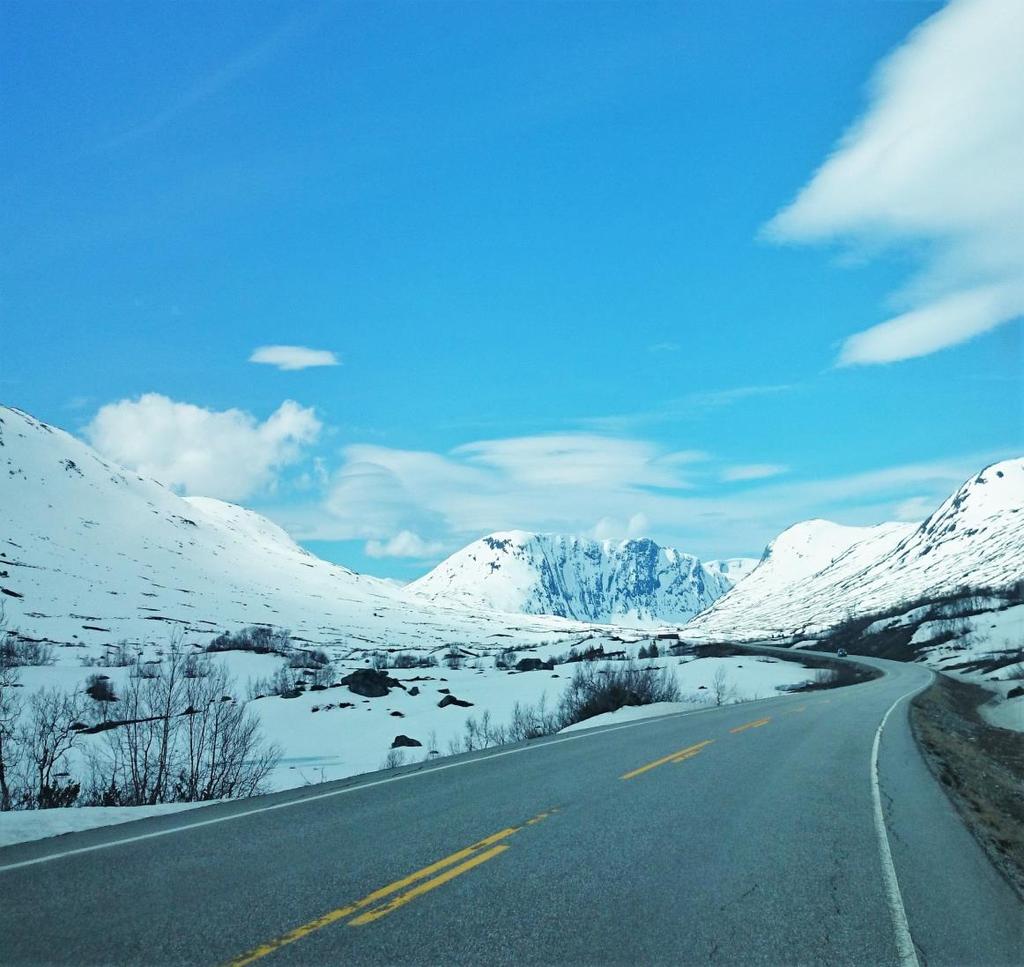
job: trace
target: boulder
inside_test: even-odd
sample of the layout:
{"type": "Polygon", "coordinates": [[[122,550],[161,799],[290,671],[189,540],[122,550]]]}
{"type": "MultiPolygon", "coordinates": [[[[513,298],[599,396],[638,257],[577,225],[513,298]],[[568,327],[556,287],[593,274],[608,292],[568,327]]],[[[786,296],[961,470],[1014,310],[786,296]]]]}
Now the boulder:
{"type": "Polygon", "coordinates": [[[454,695],[448,694],[437,704],[440,709],[451,705],[455,705],[461,707],[471,707],[473,703],[456,698],[454,695]]]}
{"type": "Polygon", "coordinates": [[[397,680],[388,676],[386,672],[372,669],[359,669],[341,679],[341,684],[345,685],[355,694],[371,698],[389,695],[389,689],[393,687],[404,688],[402,684],[397,680]]]}
{"type": "Polygon", "coordinates": [[[391,749],[405,747],[422,747],[422,742],[402,734],[396,736],[391,745],[391,749]]]}

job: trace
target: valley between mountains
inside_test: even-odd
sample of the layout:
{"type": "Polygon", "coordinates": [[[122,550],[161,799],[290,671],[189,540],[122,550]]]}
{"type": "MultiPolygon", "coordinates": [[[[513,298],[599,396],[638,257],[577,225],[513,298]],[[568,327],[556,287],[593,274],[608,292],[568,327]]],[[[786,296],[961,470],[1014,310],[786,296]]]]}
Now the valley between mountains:
{"type": "Polygon", "coordinates": [[[984,678],[1005,697],[998,713],[1006,722],[1022,714],[1015,683],[1024,673],[1024,458],[981,468],[923,521],[854,528],[816,519],[795,524],[771,542],[760,559],[705,560],[649,540],[605,541],[511,530],[483,536],[404,588],[316,558],[268,520],[237,505],[203,497],[185,497],[105,459],[73,436],[14,408],[0,408],[0,578],[9,668],[23,712],[38,693],[78,695],[79,722],[52,777],[87,809],[18,810],[0,814],[0,844],[182,807],[169,793],[139,808],[89,787],[89,769],[124,725],[122,697],[173,659],[218,665],[231,702],[249,714],[278,753],[260,788],[280,790],[490,746],[510,739],[509,724],[519,722],[518,739],[570,724],[552,717],[570,684],[585,668],[627,666],[644,680],[672,681],[658,702],[597,712],[587,726],[768,698],[822,683],[823,671],[801,660],[800,648],[846,649],[984,678]],[[766,643],[791,647],[789,654],[734,654],[728,645],[766,643]]]}

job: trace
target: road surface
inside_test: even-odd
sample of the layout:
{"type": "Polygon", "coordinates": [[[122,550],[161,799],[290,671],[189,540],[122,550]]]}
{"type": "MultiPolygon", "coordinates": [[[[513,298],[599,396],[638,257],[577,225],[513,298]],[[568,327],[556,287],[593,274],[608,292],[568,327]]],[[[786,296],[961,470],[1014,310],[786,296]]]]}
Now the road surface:
{"type": "Polygon", "coordinates": [[[932,673],[918,666],[873,660],[886,676],[865,684],[573,733],[489,752],[0,850],[0,963],[24,963],[373,964],[886,964],[955,965],[1020,963],[1024,944],[1024,909],[960,821],[924,764],[909,732],[907,697],[927,684],[932,673]]]}

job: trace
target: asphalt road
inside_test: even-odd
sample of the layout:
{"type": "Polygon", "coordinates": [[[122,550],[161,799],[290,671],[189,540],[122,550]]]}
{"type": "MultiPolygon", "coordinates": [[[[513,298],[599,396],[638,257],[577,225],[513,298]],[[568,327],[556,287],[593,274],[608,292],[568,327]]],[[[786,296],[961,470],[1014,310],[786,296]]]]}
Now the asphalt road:
{"type": "Polygon", "coordinates": [[[1024,950],[1024,908],[965,829],[913,746],[905,698],[931,679],[922,667],[878,661],[886,677],[857,686],[691,713],[557,737],[468,757],[2,849],[0,853],[0,963],[57,963],[462,964],[914,964],[1020,964],[1024,950]],[[900,699],[888,718],[879,743],[877,795],[872,781],[875,735],[887,711],[900,699]]]}

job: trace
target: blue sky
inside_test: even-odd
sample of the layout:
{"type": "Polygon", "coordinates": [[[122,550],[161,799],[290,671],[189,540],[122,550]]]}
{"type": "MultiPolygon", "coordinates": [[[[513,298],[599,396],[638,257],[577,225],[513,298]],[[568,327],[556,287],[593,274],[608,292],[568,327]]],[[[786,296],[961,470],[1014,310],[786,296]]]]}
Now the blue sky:
{"type": "Polygon", "coordinates": [[[486,530],[519,527],[619,537],[648,535],[706,556],[756,554],[780,528],[809,515],[856,523],[919,517],[981,463],[1021,453],[1023,418],[1019,208],[1020,108],[1021,20],[1006,1],[814,3],[48,4],[6,2],[0,15],[0,82],[4,91],[0,399],[81,435],[110,456],[187,492],[232,498],[271,516],[317,553],[369,572],[408,578],[486,530]],[[249,362],[259,347],[310,347],[320,356],[270,352],[273,363],[249,362]],[[948,107],[938,120],[927,110],[929,96],[948,107]]]}

